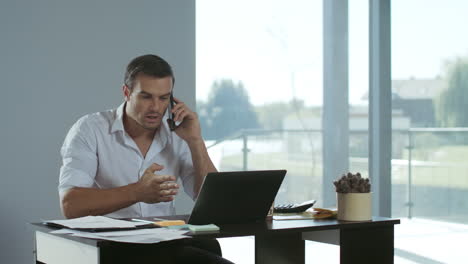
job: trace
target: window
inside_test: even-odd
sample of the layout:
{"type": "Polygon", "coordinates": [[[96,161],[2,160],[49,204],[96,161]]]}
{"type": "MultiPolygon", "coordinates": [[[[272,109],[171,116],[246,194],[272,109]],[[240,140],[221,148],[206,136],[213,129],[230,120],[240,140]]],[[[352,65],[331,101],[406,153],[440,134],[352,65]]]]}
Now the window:
{"type": "MultiPolygon", "coordinates": [[[[324,179],[322,129],[323,99],[324,75],[323,62],[324,46],[323,17],[325,1],[227,1],[197,0],[197,107],[201,118],[204,136],[208,140],[210,154],[221,170],[287,169],[288,173],[277,199],[277,203],[301,202],[310,199],[318,199],[320,207],[324,188],[330,179],[324,179]]],[[[468,192],[468,117],[465,113],[468,96],[468,35],[464,34],[468,9],[468,2],[461,0],[437,1],[414,1],[392,0],[391,5],[391,45],[392,75],[391,112],[392,136],[391,176],[392,216],[402,218],[402,225],[395,230],[395,261],[436,262],[458,263],[467,256],[462,247],[467,236],[468,206],[466,199],[468,192]],[[444,255],[429,236],[452,248],[461,248],[444,255]]],[[[369,1],[347,1],[349,45],[348,49],[349,121],[349,170],[368,176],[369,156],[369,54],[369,1]]],[[[335,1],[338,6],[347,2],[335,1]]]]}
{"type": "Polygon", "coordinates": [[[368,170],[369,140],[369,116],[368,111],[369,103],[368,101],[369,83],[369,8],[368,1],[348,1],[349,27],[349,126],[350,132],[349,137],[349,171],[356,173],[359,172],[365,177],[369,176],[368,170]]]}
{"type": "Polygon", "coordinates": [[[468,203],[466,199],[468,192],[468,166],[466,160],[468,153],[468,124],[466,117],[466,106],[468,102],[468,36],[463,33],[467,22],[468,2],[456,0],[442,1],[414,1],[392,0],[392,8],[392,118],[393,131],[392,176],[392,215],[403,219],[401,227],[397,227],[396,254],[418,262],[430,263],[434,262],[453,263],[463,263],[468,254],[461,246],[468,236],[468,203]],[[440,254],[441,247],[450,248],[451,254],[440,254]]]}
{"type": "Polygon", "coordinates": [[[396,1],[392,2],[392,45],[393,49],[392,64],[392,109],[399,114],[393,116],[395,146],[393,150],[393,193],[395,197],[394,210],[395,215],[400,216],[418,217],[468,223],[468,202],[464,202],[468,189],[468,164],[463,157],[468,156],[468,136],[466,110],[468,99],[468,36],[462,33],[467,20],[468,3],[464,1],[396,1]]]}
{"type": "Polygon", "coordinates": [[[321,143],[322,65],[322,1],[298,0],[288,2],[282,1],[230,1],[202,0],[197,3],[197,109],[202,123],[203,135],[209,145],[220,143],[209,148],[210,154],[217,164],[218,169],[225,171],[234,170],[288,169],[288,175],[275,202],[300,202],[321,197],[321,143]]]}

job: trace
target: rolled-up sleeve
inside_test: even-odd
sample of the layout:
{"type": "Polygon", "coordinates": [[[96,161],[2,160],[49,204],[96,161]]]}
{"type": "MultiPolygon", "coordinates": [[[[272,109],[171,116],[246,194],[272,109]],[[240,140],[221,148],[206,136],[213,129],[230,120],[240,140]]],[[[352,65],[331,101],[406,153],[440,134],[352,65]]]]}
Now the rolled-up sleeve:
{"type": "Polygon", "coordinates": [[[98,162],[97,159],[97,151],[96,138],[88,123],[86,121],[86,117],[79,120],[72,126],[65,139],[61,149],[62,165],[60,169],[60,175],[58,189],[59,193],[61,199],[66,191],[74,187],[91,187],[94,185],[98,162]]]}

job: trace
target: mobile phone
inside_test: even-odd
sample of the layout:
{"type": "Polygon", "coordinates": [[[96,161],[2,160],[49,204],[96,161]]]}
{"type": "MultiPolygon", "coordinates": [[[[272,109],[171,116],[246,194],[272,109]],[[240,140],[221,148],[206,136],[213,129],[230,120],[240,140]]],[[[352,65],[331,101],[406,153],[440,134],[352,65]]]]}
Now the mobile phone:
{"type": "Polygon", "coordinates": [[[168,122],[170,130],[173,131],[176,129],[176,125],[174,119],[174,114],[172,112],[172,108],[173,108],[175,103],[172,92],[171,92],[170,96],[170,100],[168,108],[168,112],[169,117],[168,122]]]}

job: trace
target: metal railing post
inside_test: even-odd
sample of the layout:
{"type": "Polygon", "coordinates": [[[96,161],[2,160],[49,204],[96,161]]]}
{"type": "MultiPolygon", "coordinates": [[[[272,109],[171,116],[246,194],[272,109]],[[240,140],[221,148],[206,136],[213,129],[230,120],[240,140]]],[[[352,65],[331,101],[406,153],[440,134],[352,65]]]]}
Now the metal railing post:
{"type": "Polygon", "coordinates": [[[248,151],[249,153],[248,144],[248,135],[244,132],[242,133],[243,143],[243,150],[242,148],[243,156],[243,170],[246,171],[248,170],[248,151]]]}
{"type": "Polygon", "coordinates": [[[408,130],[408,200],[407,204],[408,208],[408,218],[411,219],[412,217],[413,204],[412,199],[412,150],[414,146],[413,145],[413,138],[411,130],[408,130]]]}

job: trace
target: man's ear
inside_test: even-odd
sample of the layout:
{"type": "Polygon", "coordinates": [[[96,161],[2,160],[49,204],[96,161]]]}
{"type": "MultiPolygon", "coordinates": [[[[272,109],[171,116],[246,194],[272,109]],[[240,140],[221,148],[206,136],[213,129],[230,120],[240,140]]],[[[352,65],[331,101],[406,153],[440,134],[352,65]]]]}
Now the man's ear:
{"type": "Polygon", "coordinates": [[[131,93],[131,91],[128,86],[124,84],[122,87],[122,89],[125,101],[128,101],[131,93]]]}

